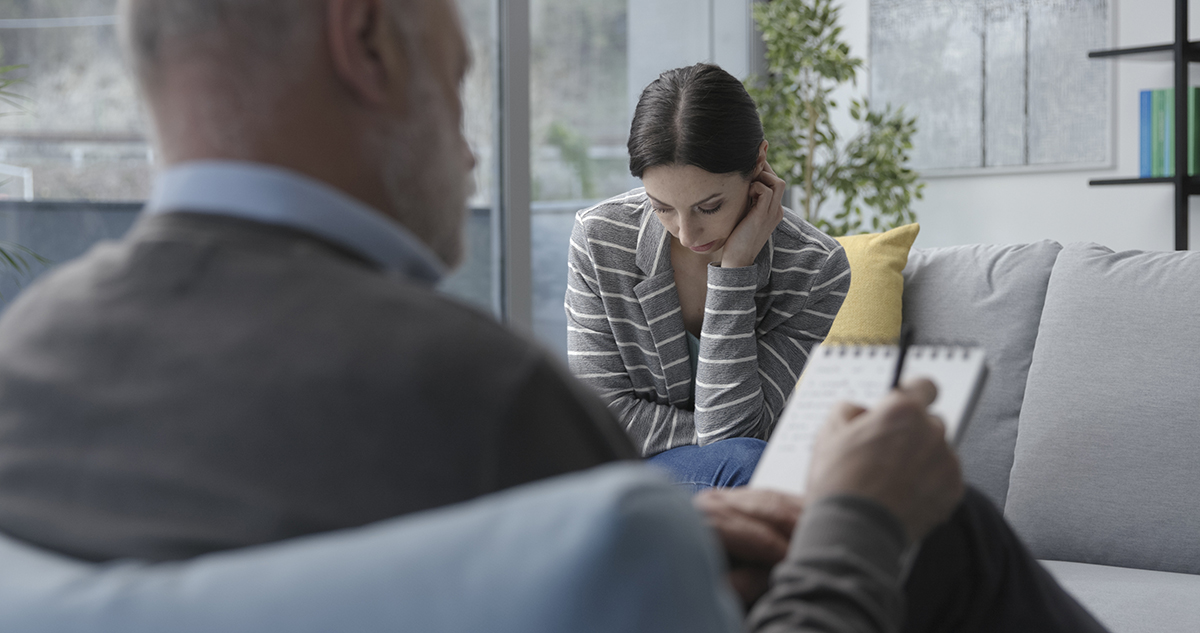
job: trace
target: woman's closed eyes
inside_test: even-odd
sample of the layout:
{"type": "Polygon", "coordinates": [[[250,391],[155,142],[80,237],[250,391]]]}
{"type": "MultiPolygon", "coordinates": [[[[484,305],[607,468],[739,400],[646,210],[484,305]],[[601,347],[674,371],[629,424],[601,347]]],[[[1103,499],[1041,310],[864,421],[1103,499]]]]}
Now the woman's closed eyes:
{"type": "MultiPolygon", "coordinates": [[[[707,207],[697,207],[696,210],[707,215],[715,214],[721,210],[723,206],[723,202],[716,205],[717,206],[707,207]]],[[[659,207],[655,205],[651,205],[652,210],[660,214],[668,213],[674,210],[672,209],[659,207]]]]}

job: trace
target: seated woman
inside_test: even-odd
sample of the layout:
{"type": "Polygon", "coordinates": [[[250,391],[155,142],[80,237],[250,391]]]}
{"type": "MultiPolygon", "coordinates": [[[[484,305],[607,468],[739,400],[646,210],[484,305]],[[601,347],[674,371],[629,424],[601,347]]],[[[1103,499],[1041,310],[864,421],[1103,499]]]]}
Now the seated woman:
{"type": "Polygon", "coordinates": [[[701,64],[665,72],[645,89],[636,108],[628,144],[631,173],[645,185],[578,213],[571,237],[567,302],[569,364],[575,374],[601,394],[643,455],[670,469],[677,480],[694,488],[745,485],[813,347],[825,338],[851,283],[849,266],[842,246],[781,205],[786,185],[766,163],[767,146],[756,106],[739,81],[715,65],[701,64]]]}

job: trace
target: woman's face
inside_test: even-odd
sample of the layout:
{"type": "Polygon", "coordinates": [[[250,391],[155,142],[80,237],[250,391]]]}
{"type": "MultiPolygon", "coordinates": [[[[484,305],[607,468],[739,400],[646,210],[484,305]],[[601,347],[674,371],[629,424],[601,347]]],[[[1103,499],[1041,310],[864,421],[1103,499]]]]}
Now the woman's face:
{"type": "Polygon", "coordinates": [[[643,183],[657,217],[664,227],[681,245],[702,256],[714,256],[720,253],[725,243],[748,209],[750,185],[752,181],[739,173],[715,174],[694,166],[669,165],[653,167],[643,173],[643,183]]]}

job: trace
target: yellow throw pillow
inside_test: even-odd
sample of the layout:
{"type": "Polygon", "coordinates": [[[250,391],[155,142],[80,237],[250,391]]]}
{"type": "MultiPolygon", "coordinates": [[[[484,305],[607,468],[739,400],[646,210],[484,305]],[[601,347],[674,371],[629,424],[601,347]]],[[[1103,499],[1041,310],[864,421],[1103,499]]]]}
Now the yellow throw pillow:
{"type": "Polygon", "coordinates": [[[851,286],[826,340],[832,343],[892,342],[898,339],[901,327],[904,279],[902,273],[907,263],[909,252],[920,230],[919,224],[910,224],[882,233],[857,235],[835,238],[844,247],[851,269],[851,286]]]}

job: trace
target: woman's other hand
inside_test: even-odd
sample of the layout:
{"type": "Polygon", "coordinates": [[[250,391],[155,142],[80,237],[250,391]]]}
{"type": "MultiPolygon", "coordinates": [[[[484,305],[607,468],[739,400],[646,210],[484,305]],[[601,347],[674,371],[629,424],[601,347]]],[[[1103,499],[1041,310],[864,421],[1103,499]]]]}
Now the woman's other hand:
{"type": "Polygon", "coordinates": [[[751,266],[767,242],[771,234],[783,218],[782,200],[786,189],[786,183],[778,177],[769,165],[764,162],[763,169],[751,185],[749,195],[749,209],[745,216],[735,228],[725,244],[721,262],[722,268],[737,268],[751,266]]]}

